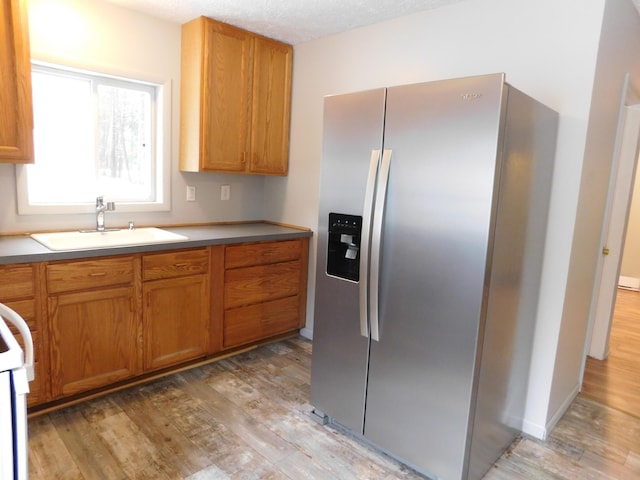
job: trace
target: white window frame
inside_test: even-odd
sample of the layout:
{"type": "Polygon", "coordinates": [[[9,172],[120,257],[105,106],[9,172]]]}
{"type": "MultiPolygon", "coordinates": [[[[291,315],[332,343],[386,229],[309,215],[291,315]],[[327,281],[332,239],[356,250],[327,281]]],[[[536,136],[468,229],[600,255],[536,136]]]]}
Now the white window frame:
{"type": "MultiPolygon", "coordinates": [[[[121,70],[111,67],[70,64],[68,60],[39,60],[32,59],[32,64],[45,66],[94,75],[121,79],[151,85],[157,88],[157,94],[154,109],[156,113],[156,127],[153,133],[156,153],[155,167],[156,181],[155,187],[156,195],[156,201],[140,202],[117,202],[117,211],[122,213],[153,212],[171,211],[171,80],[155,78],[149,75],[121,70]]],[[[95,201],[71,204],[35,204],[29,203],[28,192],[28,171],[26,165],[16,164],[16,182],[18,215],[63,214],[90,213],[95,212],[95,201]]],[[[105,201],[110,201],[106,192],[96,192],[96,196],[105,195],[105,201]]]]}

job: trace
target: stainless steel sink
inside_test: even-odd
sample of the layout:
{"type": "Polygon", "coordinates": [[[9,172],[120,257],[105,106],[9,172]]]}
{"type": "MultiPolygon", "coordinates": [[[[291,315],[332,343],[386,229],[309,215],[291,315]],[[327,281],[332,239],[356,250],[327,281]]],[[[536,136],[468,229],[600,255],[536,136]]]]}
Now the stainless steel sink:
{"type": "Polygon", "coordinates": [[[57,251],[74,250],[82,250],[113,247],[163,243],[185,241],[189,237],[153,227],[145,227],[132,230],[127,229],[103,231],[77,231],[31,234],[32,238],[51,250],[57,251]]]}

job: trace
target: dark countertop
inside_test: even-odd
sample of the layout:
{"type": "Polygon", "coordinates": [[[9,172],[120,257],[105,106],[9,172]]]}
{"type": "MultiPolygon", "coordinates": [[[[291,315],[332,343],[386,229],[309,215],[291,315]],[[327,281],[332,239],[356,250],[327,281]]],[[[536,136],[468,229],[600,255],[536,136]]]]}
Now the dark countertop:
{"type": "Polygon", "coordinates": [[[149,252],[214,245],[273,240],[282,240],[312,236],[312,232],[308,230],[261,222],[249,223],[228,224],[220,225],[173,227],[162,227],[162,229],[186,236],[188,240],[175,242],[101,248],[86,250],[76,250],[54,251],[47,248],[27,235],[0,236],[0,265],[69,259],[77,259],[122,254],[149,252]]]}

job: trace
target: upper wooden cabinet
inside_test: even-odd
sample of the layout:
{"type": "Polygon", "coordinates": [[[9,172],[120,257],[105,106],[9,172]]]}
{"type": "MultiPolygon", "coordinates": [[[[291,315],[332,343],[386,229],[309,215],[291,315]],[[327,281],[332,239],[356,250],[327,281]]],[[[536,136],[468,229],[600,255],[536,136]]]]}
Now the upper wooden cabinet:
{"type": "Polygon", "coordinates": [[[243,173],[270,175],[287,175],[288,159],[292,60],[293,50],[290,46],[205,17],[201,17],[182,26],[180,169],[184,171],[243,173]]]}
{"type": "Polygon", "coordinates": [[[33,145],[33,124],[31,78],[30,51],[28,29],[26,0],[0,0],[0,162],[21,163],[30,163],[34,162],[33,145]]]}

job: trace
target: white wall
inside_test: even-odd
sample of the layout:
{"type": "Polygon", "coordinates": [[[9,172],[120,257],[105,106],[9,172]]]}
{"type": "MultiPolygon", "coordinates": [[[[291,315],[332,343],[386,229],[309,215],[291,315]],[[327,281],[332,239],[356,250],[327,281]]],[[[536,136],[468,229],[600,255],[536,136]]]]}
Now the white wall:
{"type": "Polygon", "coordinates": [[[630,73],[630,89],[637,92],[640,81],[640,19],[637,11],[630,0],[608,0],[605,7],[595,78],[581,181],[579,201],[562,322],[558,343],[549,412],[561,412],[568,396],[580,387],[581,376],[576,377],[576,371],[581,372],[585,356],[584,342],[593,311],[592,299],[595,293],[596,275],[601,267],[603,222],[621,107],[625,74],[630,73]]]}
{"type": "MultiPolygon", "coordinates": [[[[290,157],[292,162],[288,178],[266,180],[265,197],[269,199],[265,217],[275,220],[307,225],[317,229],[318,183],[321,156],[322,100],[324,95],[391,85],[506,71],[507,81],[560,113],[559,132],[541,296],[534,346],[527,410],[527,431],[533,435],[544,436],[553,413],[548,410],[560,331],[588,121],[599,35],[605,0],[542,0],[535,2],[520,0],[468,0],[448,7],[409,16],[298,45],[294,52],[293,104],[290,157]]],[[[310,276],[311,285],[307,332],[311,332],[313,321],[312,301],[315,266],[312,260],[310,276]]],[[[567,383],[574,385],[579,373],[575,371],[567,383]]]]}
{"type": "Polygon", "coordinates": [[[640,168],[636,172],[633,188],[633,195],[630,207],[627,229],[624,245],[623,255],[620,272],[621,276],[631,277],[640,279],[640,168]]]}
{"type": "MultiPolygon", "coordinates": [[[[124,214],[110,211],[107,221],[112,225],[126,225],[129,219],[140,225],[169,225],[202,222],[263,219],[264,178],[257,176],[182,173],[178,171],[179,123],[180,54],[181,30],[180,25],[164,21],[107,3],[95,0],[28,0],[32,57],[58,60],[89,67],[105,67],[125,72],[141,73],[145,76],[172,82],[172,126],[171,135],[172,207],[170,212],[147,214],[124,214]],[[232,185],[231,201],[220,201],[220,185],[224,183],[232,185]],[[197,186],[197,201],[192,203],[185,200],[187,184],[197,186]]],[[[87,228],[92,226],[95,220],[92,215],[17,215],[15,184],[15,166],[0,163],[0,233],[55,229],[87,228]]]]}

